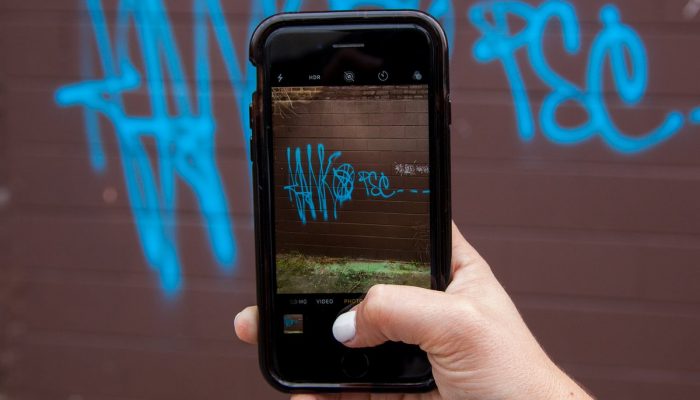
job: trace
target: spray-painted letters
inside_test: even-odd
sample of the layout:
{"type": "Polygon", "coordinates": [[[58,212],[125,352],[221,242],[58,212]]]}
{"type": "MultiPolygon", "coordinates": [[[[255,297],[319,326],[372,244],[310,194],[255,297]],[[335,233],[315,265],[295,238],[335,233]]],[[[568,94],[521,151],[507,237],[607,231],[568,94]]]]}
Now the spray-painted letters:
{"type": "MultiPolygon", "coordinates": [[[[552,91],[545,97],[539,113],[540,127],[544,135],[555,143],[569,145],[580,143],[598,135],[613,149],[622,153],[635,153],[647,150],[670,138],[681,130],[685,123],[684,114],[678,111],[670,111],[656,128],[643,135],[632,135],[621,131],[615,124],[605,103],[603,81],[605,69],[609,66],[617,94],[627,106],[635,106],[643,99],[646,92],[648,79],[648,60],[644,42],[632,28],[622,23],[618,9],[612,5],[605,5],[600,12],[601,31],[594,40],[590,52],[584,87],[580,87],[564,78],[554,69],[545,55],[543,45],[546,30],[551,22],[558,22],[562,30],[563,46],[567,53],[574,55],[581,50],[581,33],[575,9],[569,2],[558,0],[548,0],[537,7],[518,1],[490,1],[477,3],[469,10],[469,19],[483,36],[474,44],[473,53],[477,60],[485,63],[499,60],[502,64],[510,84],[521,138],[529,142],[535,136],[535,124],[529,97],[516,56],[519,49],[526,49],[532,70],[552,91]],[[586,113],[589,119],[579,126],[571,127],[561,126],[556,119],[557,111],[566,103],[578,104],[586,113]],[[513,16],[525,22],[525,27],[514,34],[511,22],[513,16]]],[[[692,116],[689,122],[694,123],[692,116]]]]}
{"type": "Polygon", "coordinates": [[[306,148],[306,160],[304,160],[302,149],[297,147],[292,153],[291,147],[286,149],[289,184],[283,187],[288,192],[290,201],[294,203],[301,222],[305,224],[307,220],[307,212],[313,220],[317,220],[319,213],[324,221],[329,221],[328,207],[331,203],[333,211],[333,219],[338,219],[337,209],[344,203],[351,200],[355,185],[355,174],[360,183],[364,184],[366,198],[390,199],[399,193],[407,192],[417,194],[430,194],[429,190],[407,189],[390,189],[389,177],[382,172],[361,170],[356,173],[354,167],[346,162],[334,168],[334,162],[342,155],[341,151],[336,151],[326,158],[324,145],[318,143],[315,161],[312,145],[308,144],[306,148]]]}
{"type": "MultiPolygon", "coordinates": [[[[254,69],[237,50],[219,0],[192,0],[194,19],[192,29],[194,70],[189,76],[163,0],[119,0],[114,23],[109,25],[101,0],[85,0],[93,32],[83,32],[81,70],[84,81],[59,88],[55,97],[57,105],[82,107],[91,165],[98,174],[107,168],[99,123],[100,116],[113,124],[133,217],[147,262],[158,272],[163,289],[170,294],[177,292],[182,283],[176,216],[176,183],[184,183],[195,195],[215,259],[226,270],[232,270],[237,258],[237,246],[228,201],[214,155],[217,120],[213,110],[210,59],[215,44],[237,104],[243,147],[247,151],[251,133],[246,120],[248,103],[256,84],[254,69]],[[127,112],[125,95],[146,93],[151,113],[135,114],[127,112]],[[101,77],[94,78],[92,51],[89,42],[93,37],[96,45],[101,77]],[[155,161],[150,158],[143,141],[153,141],[157,154],[155,161]],[[134,33],[137,40],[130,42],[129,35],[134,33]]],[[[530,141],[535,136],[537,119],[543,135],[556,144],[574,145],[598,136],[614,150],[624,153],[635,153],[651,149],[678,134],[686,124],[700,125],[700,108],[696,107],[686,115],[672,110],[644,135],[626,133],[616,127],[602,93],[603,75],[609,69],[618,95],[629,108],[637,107],[646,94],[649,66],[645,44],[632,27],[624,24],[616,7],[608,4],[600,12],[601,30],[592,43],[583,85],[578,85],[562,77],[543,50],[543,37],[551,22],[558,22],[562,29],[563,47],[571,56],[581,51],[581,33],[575,9],[569,1],[549,0],[536,7],[521,1],[489,1],[476,2],[469,10],[468,19],[482,34],[473,47],[473,56],[482,63],[500,61],[510,83],[520,139],[530,141]],[[527,52],[530,67],[550,89],[536,119],[516,54],[521,49],[527,52]],[[585,123],[574,127],[561,126],[554,117],[565,103],[579,105],[589,117],[585,123]],[[526,26],[515,34],[508,17],[520,18],[526,26]]],[[[385,198],[404,192],[419,193],[418,189],[389,189],[388,178],[379,171],[354,171],[351,165],[343,164],[336,168],[317,170],[313,179],[325,179],[320,199],[318,185],[311,195],[301,175],[294,170],[289,188],[292,200],[327,219],[331,208],[335,219],[339,206],[350,200],[357,181],[364,188],[365,195],[385,198]]],[[[446,32],[451,51],[464,51],[470,44],[456,42],[454,6],[452,0],[431,0],[425,10],[440,21],[446,32]]],[[[280,11],[300,11],[304,1],[294,0],[261,0],[251,1],[248,37],[262,19],[280,11]]],[[[381,8],[418,9],[423,2],[416,0],[327,0],[328,9],[339,10],[370,6],[381,8]]],[[[452,69],[453,76],[462,72],[452,69]]]]}

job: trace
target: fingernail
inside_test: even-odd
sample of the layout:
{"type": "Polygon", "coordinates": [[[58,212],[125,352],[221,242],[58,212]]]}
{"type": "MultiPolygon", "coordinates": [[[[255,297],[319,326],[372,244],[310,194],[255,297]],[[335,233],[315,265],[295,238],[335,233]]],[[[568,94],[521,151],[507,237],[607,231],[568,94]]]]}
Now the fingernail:
{"type": "Polygon", "coordinates": [[[354,338],[356,334],[356,311],[353,310],[338,316],[333,325],[332,330],[335,339],[340,342],[343,343],[347,342],[354,338]]]}
{"type": "Polygon", "coordinates": [[[241,313],[239,311],[238,315],[237,313],[234,319],[234,326],[235,326],[238,319],[241,313]]]}

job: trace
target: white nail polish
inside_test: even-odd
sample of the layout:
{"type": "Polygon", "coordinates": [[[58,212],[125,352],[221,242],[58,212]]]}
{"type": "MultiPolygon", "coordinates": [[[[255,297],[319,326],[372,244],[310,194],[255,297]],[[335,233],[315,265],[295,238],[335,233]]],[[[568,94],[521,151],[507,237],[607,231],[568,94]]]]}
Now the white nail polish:
{"type": "Polygon", "coordinates": [[[356,311],[353,310],[338,316],[334,323],[332,329],[333,334],[336,340],[342,343],[348,342],[355,337],[356,331],[356,311]]]}

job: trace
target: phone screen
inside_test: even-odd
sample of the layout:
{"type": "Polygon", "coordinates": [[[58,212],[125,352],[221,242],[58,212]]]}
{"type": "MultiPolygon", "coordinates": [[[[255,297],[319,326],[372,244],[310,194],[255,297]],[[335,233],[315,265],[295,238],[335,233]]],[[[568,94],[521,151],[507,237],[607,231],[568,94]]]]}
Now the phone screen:
{"type": "Polygon", "coordinates": [[[287,294],[310,293],[363,293],[376,283],[399,284],[430,288],[429,227],[429,172],[427,85],[294,86],[272,88],[274,134],[276,269],[277,292],[287,294]]]}
{"type": "MultiPolygon", "coordinates": [[[[274,230],[274,268],[279,340],[292,361],[286,362],[290,374],[310,357],[319,362],[338,362],[347,349],[332,340],[331,325],[339,312],[358,303],[371,286],[381,283],[431,288],[430,191],[430,95],[430,47],[426,34],[416,27],[395,25],[390,27],[281,29],[269,39],[270,118],[274,230]],[[323,354],[310,355],[308,349],[326,348],[323,354]]],[[[395,373],[406,378],[426,373],[426,363],[408,361],[415,369],[395,373]]],[[[376,368],[392,369],[391,362],[372,361],[376,368]]],[[[416,357],[417,351],[403,352],[398,357],[416,357]]],[[[338,379],[328,372],[328,380],[338,379]]]]}

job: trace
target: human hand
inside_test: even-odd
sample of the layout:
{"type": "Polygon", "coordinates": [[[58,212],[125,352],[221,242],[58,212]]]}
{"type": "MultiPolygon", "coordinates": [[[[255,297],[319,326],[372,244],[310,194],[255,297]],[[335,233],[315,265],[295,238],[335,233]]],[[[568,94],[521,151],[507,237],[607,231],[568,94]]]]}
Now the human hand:
{"type": "MultiPolygon", "coordinates": [[[[471,247],[453,223],[452,232],[452,280],[445,292],[407,286],[377,285],[371,288],[362,302],[351,311],[338,317],[333,327],[334,337],[349,347],[372,347],[390,340],[419,345],[428,355],[437,387],[434,392],[407,395],[391,394],[371,394],[293,395],[292,400],[331,399],[467,399],[474,400],[592,399],[589,395],[550,360],[527,327],[510,298],[495,277],[485,260],[471,247]]],[[[257,343],[258,308],[252,305],[236,315],[235,328],[238,337],[249,344],[257,343]]]]}

